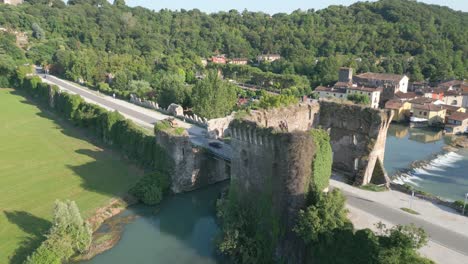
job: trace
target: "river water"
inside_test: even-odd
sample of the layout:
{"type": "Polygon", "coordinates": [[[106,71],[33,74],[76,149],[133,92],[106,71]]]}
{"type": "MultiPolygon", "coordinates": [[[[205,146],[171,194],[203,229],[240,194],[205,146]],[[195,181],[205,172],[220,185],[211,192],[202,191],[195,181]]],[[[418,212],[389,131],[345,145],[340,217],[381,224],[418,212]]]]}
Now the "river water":
{"type": "Polygon", "coordinates": [[[219,194],[226,184],[217,184],[203,189],[184,194],[177,195],[166,198],[158,208],[143,206],[134,206],[116,217],[125,217],[132,214],[137,216],[135,220],[125,226],[121,239],[117,245],[111,249],[82,264],[125,264],[129,263],[136,264],[169,264],[173,263],[182,264],[209,264],[222,262],[216,251],[214,240],[219,230],[216,220],[215,204],[219,194]]]}
{"type": "Polygon", "coordinates": [[[447,152],[442,149],[450,142],[450,138],[443,135],[441,131],[436,131],[428,129],[412,128],[402,125],[392,125],[389,129],[387,141],[384,165],[389,175],[394,175],[399,172],[404,172],[401,176],[395,179],[394,182],[399,183],[406,183],[426,192],[431,193],[449,200],[463,200],[466,193],[468,193],[468,150],[465,149],[454,152],[447,152]],[[414,161],[428,161],[413,168],[411,166],[414,161]]]}
{"type": "MultiPolygon", "coordinates": [[[[130,215],[137,215],[136,219],[125,226],[120,242],[112,249],[82,264],[117,264],[124,263],[145,264],[149,263],[160,264],[176,263],[181,264],[200,264],[223,263],[216,251],[214,240],[219,231],[219,227],[216,222],[215,202],[219,194],[226,184],[219,184],[189,193],[172,196],[164,200],[158,209],[153,207],[139,206],[132,207],[122,214],[115,217],[124,217],[130,215]]],[[[468,150],[463,150],[456,153],[452,152],[445,153],[442,148],[449,142],[449,138],[443,136],[441,132],[407,127],[400,125],[392,125],[389,130],[384,164],[389,175],[393,175],[400,171],[405,171],[403,176],[394,180],[401,183],[405,182],[424,190],[448,199],[463,199],[464,193],[468,192],[468,150]],[[427,164],[422,167],[411,169],[412,162],[419,160],[428,160],[427,164]]]]}

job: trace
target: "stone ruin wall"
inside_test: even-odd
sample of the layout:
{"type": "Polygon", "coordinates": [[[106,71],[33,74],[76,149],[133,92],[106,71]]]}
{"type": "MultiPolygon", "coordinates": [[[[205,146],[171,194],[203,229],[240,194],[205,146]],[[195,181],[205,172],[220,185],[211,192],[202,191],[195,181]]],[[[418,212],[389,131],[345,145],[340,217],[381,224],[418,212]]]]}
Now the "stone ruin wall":
{"type": "Polygon", "coordinates": [[[333,102],[321,101],[318,127],[325,129],[329,132],[333,151],[333,168],[351,178],[355,185],[364,185],[372,182],[378,184],[388,184],[389,180],[383,167],[387,131],[391,121],[393,114],[392,112],[368,108],[355,105],[338,104],[333,102]],[[383,173],[373,173],[377,163],[383,173]]]}
{"type": "Polygon", "coordinates": [[[295,106],[264,110],[259,110],[251,111],[251,114],[244,119],[246,119],[256,123],[260,126],[265,127],[270,127],[279,128],[285,125],[287,129],[285,131],[305,131],[310,129],[315,123],[317,119],[318,114],[320,107],[317,102],[313,102],[309,104],[299,104],[295,106]]]}
{"type": "MultiPolygon", "coordinates": [[[[285,131],[306,131],[312,128],[321,128],[329,131],[333,153],[333,169],[346,175],[357,185],[364,185],[372,182],[378,184],[388,184],[389,180],[383,167],[386,137],[393,113],[352,104],[342,104],[334,102],[320,101],[283,108],[268,110],[253,111],[244,119],[255,123],[260,127],[269,127],[285,131]],[[379,169],[383,173],[378,173],[373,177],[376,164],[380,167],[379,169]]],[[[233,161],[237,158],[233,156],[233,161]]]]}
{"type": "Polygon", "coordinates": [[[311,163],[315,152],[315,147],[310,133],[302,131],[284,132],[270,128],[264,128],[253,122],[237,120],[230,124],[233,153],[231,161],[231,186],[239,193],[239,197],[245,201],[267,202],[271,207],[273,217],[277,217],[283,231],[277,250],[277,254],[283,257],[287,256],[291,263],[302,263],[303,244],[292,231],[297,219],[297,214],[305,205],[307,191],[312,171],[311,163]]]}
{"type": "Polygon", "coordinates": [[[171,175],[171,190],[175,193],[191,191],[201,187],[223,181],[230,178],[230,163],[226,161],[213,156],[205,151],[204,149],[193,146],[188,135],[181,135],[183,136],[173,135],[162,131],[158,131],[155,136],[156,138],[156,143],[166,150],[166,152],[172,160],[174,166],[171,175]]]}

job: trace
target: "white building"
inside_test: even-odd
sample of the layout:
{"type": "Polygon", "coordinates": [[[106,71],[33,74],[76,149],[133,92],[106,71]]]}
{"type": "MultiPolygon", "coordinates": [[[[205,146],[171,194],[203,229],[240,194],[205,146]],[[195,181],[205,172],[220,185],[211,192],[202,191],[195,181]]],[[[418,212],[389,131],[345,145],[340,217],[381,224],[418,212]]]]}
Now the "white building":
{"type": "Polygon", "coordinates": [[[25,1],[21,0],[0,0],[0,3],[14,5],[22,4],[25,1]]]}
{"type": "Polygon", "coordinates": [[[272,62],[281,59],[281,56],[278,54],[265,54],[257,57],[257,60],[259,63],[264,61],[268,62],[272,62]]]}
{"type": "Polygon", "coordinates": [[[378,108],[380,102],[381,88],[358,87],[354,85],[351,85],[347,87],[326,87],[320,86],[315,89],[314,93],[318,94],[319,98],[335,98],[345,100],[347,100],[348,96],[353,94],[364,95],[368,96],[371,102],[370,107],[374,108],[378,108]]]}

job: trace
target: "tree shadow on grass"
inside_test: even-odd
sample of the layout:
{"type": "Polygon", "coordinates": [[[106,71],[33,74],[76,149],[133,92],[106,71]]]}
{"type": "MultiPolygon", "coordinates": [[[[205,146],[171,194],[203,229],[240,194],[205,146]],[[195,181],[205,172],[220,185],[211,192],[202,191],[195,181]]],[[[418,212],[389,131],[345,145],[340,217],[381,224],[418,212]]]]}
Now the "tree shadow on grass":
{"type": "Polygon", "coordinates": [[[18,264],[23,263],[27,256],[31,254],[45,239],[45,235],[51,224],[49,221],[33,215],[27,212],[21,211],[5,211],[4,213],[9,222],[16,225],[24,232],[28,234],[20,243],[16,250],[14,252],[9,258],[11,264],[18,264]]]}
{"type": "Polygon", "coordinates": [[[90,157],[94,161],[77,166],[67,165],[71,170],[83,180],[81,186],[85,189],[91,191],[105,194],[120,197],[126,196],[128,191],[136,182],[140,175],[142,175],[137,166],[128,161],[125,166],[118,165],[120,170],[116,171],[115,167],[116,163],[121,163],[126,161],[117,153],[105,149],[101,150],[80,149],[75,151],[76,153],[90,157]],[[132,182],[134,176],[134,182],[125,188],[117,181],[122,180],[132,182]],[[121,172],[122,168],[127,172],[121,172]],[[119,171],[119,175],[114,174],[119,171]]]}

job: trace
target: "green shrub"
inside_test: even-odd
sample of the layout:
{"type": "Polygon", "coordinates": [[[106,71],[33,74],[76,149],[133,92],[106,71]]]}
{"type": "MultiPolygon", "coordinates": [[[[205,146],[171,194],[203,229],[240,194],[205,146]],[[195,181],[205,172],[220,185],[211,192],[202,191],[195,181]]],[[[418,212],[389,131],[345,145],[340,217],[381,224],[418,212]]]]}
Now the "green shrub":
{"type": "Polygon", "coordinates": [[[160,203],[163,197],[163,195],[169,191],[170,183],[170,179],[166,175],[159,173],[155,173],[144,176],[130,191],[130,193],[145,204],[150,205],[155,205],[160,203]]]}
{"type": "Polygon", "coordinates": [[[347,96],[347,98],[348,100],[353,102],[357,104],[368,105],[372,104],[368,96],[364,94],[351,94],[347,96]]]}

